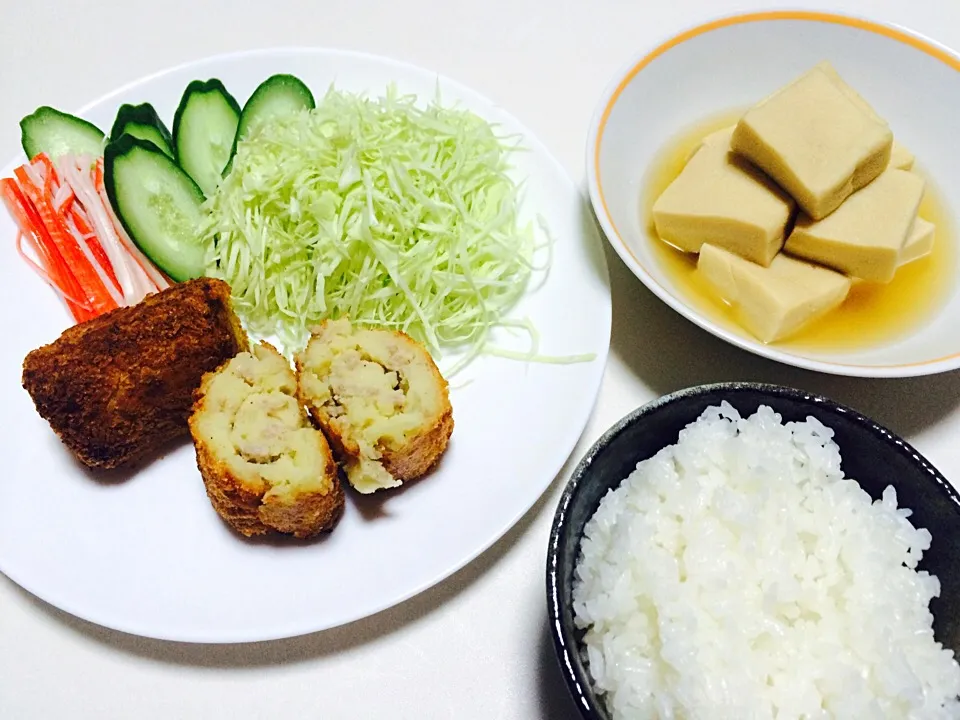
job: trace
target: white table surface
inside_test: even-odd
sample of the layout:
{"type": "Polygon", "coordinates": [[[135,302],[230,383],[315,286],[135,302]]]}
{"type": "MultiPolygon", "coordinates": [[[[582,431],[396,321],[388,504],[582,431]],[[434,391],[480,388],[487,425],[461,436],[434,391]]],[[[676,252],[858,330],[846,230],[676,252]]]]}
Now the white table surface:
{"type": "MultiPolygon", "coordinates": [[[[33,598],[0,575],[0,716],[3,720],[229,718],[482,718],[486,720],[572,720],[578,716],[559,675],[546,625],[544,566],[549,524],[569,466],[520,523],[480,558],[438,586],[397,607],[345,627],[290,640],[248,645],[212,646],[172,644],[129,636],[80,621],[33,598]]],[[[0,11],[0,157],[5,161],[19,150],[18,119],[43,103],[72,110],[126,82],[172,65],[222,52],[281,45],[314,45],[364,50],[419,64],[467,84],[506,107],[537,133],[574,177],[583,182],[585,140],[594,105],[612,74],[637,52],[690,25],[728,12],[809,3],[723,0],[331,0],[189,1],[1,0],[0,11]]],[[[823,393],[859,408],[908,438],[955,482],[960,482],[960,374],[901,381],[866,381],[823,376],[778,365],[729,347],[688,323],[658,301],[608,251],[614,310],[611,353],[598,404],[570,464],[612,423],[637,406],[667,392],[703,382],[739,379],[777,382],[823,393]]],[[[960,4],[953,0],[846,0],[827,7],[904,25],[952,47],[960,47],[960,4]]]]}

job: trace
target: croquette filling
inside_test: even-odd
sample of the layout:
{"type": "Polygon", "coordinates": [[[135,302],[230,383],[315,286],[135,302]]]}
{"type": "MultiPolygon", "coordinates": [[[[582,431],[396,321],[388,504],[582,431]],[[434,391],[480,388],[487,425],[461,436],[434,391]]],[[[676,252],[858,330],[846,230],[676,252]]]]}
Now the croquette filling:
{"type": "Polygon", "coordinates": [[[198,424],[201,431],[233,473],[251,490],[269,496],[292,497],[303,491],[326,491],[331,484],[326,472],[325,443],[306,418],[295,396],[295,377],[284,359],[257,346],[252,353],[240,353],[207,384],[204,397],[205,410],[198,424]]]}
{"type": "MultiPolygon", "coordinates": [[[[354,358],[347,359],[345,370],[349,371],[354,370],[361,364],[365,367],[372,365],[380,368],[384,377],[380,392],[399,391],[399,394],[393,395],[393,403],[384,405],[377,402],[378,408],[386,414],[393,415],[401,413],[405,410],[409,384],[401,370],[389,368],[360,348],[354,348],[359,356],[359,363],[354,362],[354,358]]],[[[345,406],[356,401],[358,397],[373,399],[377,389],[372,386],[344,388],[341,383],[335,384],[331,381],[327,387],[328,399],[321,405],[330,418],[341,418],[346,412],[345,406]],[[341,393],[353,391],[352,395],[346,397],[341,393]]],[[[368,378],[378,380],[375,369],[371,368],[368,378]]]]}
{"type": "Polygon", "coordinates": [[[352,348],[339,354],[330,361],[328,376],[323,379],[324,390],[322,406],[329,416],[348,428],[369,457],[379,457],[383,447],[393,447],[405,441],[408,432],[415,431],[422,419],[409,393],[409,385],[403,374],[382,364],[368,353],[352,348]]]}
{"type": "Polygon", "coordinates": [[[264,393],[255,391],[245,399],[234,416],[231,431],[231,437],[238,454],[247,462],[257,464],[266,464],[277,462],[284,453],[290,450],[286,435],[290,429],[301,425],[301,412],[298,404],[294,398],[278,392],[264,393]]]}
{"type": "Polygon", "coordinates": [[[317,409],[321,411],[351,449],[343,464],[352,485],[362,493],[401,484],[385,468],[381,460],[385,451],[399,448],[420,430],[430,408],[440,402],[433,389],[434,380],[429,367],[418,361],[417,355],[394,338],[359,329],[354,330],[346,323],[335,321],[327,324],[316,342],[311,342],[303,356],[301,383],[317,409]]]}

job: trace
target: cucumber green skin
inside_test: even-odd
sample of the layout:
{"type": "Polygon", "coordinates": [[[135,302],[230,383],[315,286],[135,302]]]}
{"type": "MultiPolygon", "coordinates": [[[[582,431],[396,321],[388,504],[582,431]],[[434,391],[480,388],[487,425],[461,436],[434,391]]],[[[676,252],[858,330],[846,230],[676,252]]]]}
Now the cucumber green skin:
{"type": "MultiPolygon", "coordinates": [[[[239,124],[241,109],[237,101],[226,89],[220,80],[214,78],[206,81],[196,80],[189,83],[183,94],[174,116],[173,129],[174,157],[178,165],[199,185],[196,177],[191,172],[191,168],[196,172],[195,162],[202,159],[185,157],[181,147],[182,141],[182,133],[189,129],[184,127],[184,118],[192,97],[197,94],[215,94],[220,96],[235,116],[237,125],[239,124]]],[[[222,175],[224,169],[229,161],[229,156],[223,167],[214,168],[217,175],[222,175]]]]}
{"type": "Polygon", "coordinates": [[[315,99],[308,86],[295,76],[288,74],[277,74],[268,78],[257,87],[248,99],[243,108],[228,162],[223,172],[224,178],[231,169],[239,140],[245,136],[253,123],[265,117],[277,114],[276,109],[282,101],[284,110],[301,109],[312,109],[316,107],[315,99]]]}
{"type": "MultiPolygon", "coordinates": [[[[124,133],[119,138],[108,143],[104,151],[104,185],[109,200],[114,211],[130,238],[153,263],[175,281],[180,282],[201,276],[205,273],[204,252],[198,247],[199,252],[191,252],[192,257],[184,257],[179,243],[174,239],[163,236],[162,232],[145,232],[137,227],[124,200],[125,183],[141,183],[160,174],[166,175],[165,182],[178,184],[195,205],[190,209],[200,213],[199,209],[205,198],[199,186],[175,162],[152,143],[124,133]],[[133,172],[124,172],[124,162],[138,162],[138,168],[126,168],[133,172]]],[[[162,226],[163,220],[155,214],[153,228],[162,226]]]]}
{"type": "Polygon", "coordinates": [[[42,152],[54,160],[65,154],[90,155],[97,157],[101,154],[104,140],[104,133],[90,122],[47,106],[42,106],[20,120],[21,136],[21,144],[28,158],[32,159],[42,152]]]}
{"type": "Polygon", "coordinates": [[[252,123],[262,116],[268,116],[273,114],[272,108],[276,106],[278,100],[283,102],[286,108],[307,109],[312,109],[316,107],[314,96],[306,84],[296,77],[288,74],[276,74],[263,81],[254,91],[243,107],[237,131],[237,139],[241,139],[245,135],[252,123]]]}
{"type": "Polygon", "coordinates": [[[124,104],[120,107],[110,133],[110,140],[116,140],[126,132],[135,137],[152,142],[161,150],[170,157],[174,157],[172,135],[149,102],[137,105],[124,104]]]}

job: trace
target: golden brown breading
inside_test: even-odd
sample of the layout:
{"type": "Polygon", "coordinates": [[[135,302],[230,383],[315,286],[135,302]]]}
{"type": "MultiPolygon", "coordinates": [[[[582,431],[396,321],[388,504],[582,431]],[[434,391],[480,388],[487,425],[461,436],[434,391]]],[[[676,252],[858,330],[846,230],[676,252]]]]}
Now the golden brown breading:
{"type": "Polygon", "coordinates": [[[263,342],[248,352],[243,352],[203,378],[189,423],[197,454],[197,460],[212,506],[229,525],[247,537],[274,531],[305,538],[333,529],[343,512],[344,496],[335,462],[324,435],[313,426],[296,396],[296,378],[288,362],[270,344],[263,342]]]}
{"type": "Polygon", "coordinates": [[[426,349],[404,333],[381,329],[355,328],[345,319],[323,322],[312,336],[306,348],[296,358],[300,399],[329,439],[351,485],[362,494],[393,487],[423,475],[436,463],[447,447],[454,425],[447,383],[426,349]]]}
{"type": "Polygon", "coordinates": [[[22,384],[33,399],[36,409],[79,460],[92,468],[115,468],[148,455],[189,430],[187,424],[194,393],[204,375],[249,346],[246,336],[231,306],[229,285],[217,279],[202,278],[173,285],[133,306],[120,308],[65,330],[56,341],[30,352],[23,362],[22,384]]]}

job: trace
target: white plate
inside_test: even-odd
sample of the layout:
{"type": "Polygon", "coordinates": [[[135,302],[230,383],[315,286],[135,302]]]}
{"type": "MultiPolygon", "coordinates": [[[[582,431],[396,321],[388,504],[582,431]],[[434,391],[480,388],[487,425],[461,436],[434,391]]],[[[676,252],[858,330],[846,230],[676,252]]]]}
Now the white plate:
{"type": "Polygon", "coordinates": [[[960,293],[956,282],[929,321],[902,337],[862,349],[804,348],[758,342],[744,330],[717,322],[694,306],[654,256],[651,240],[642,222],[641,190],[658,154],[677,134],[721,113],[753,105],[821,61],[826,60],[888,120],[896,138],[913,151],[926,176],[934,181],[953,221],[954,243],[957,239],[956,200],[960,195],[960,145],[956,141],[955,109],[960,103],[960,56],[934,42],[904,30],[861,19],[818,12],[774,11],[739,15],[699,25],[642,51],[613,78],[598,104],[587,144],[588,179],[593,206],[611,244],[627,266],[650,290],[680,314],[723,340],[759,355],[796,366],[834,374],[871,377],[901,377],[931,374],[960,368],[960,293]]]}
{"type": "MultiPolygon", "coordinates": [[[[316,542],[246,541],[226,528],[209,505],[189,442],[119,482],[103,482],[80,467],[59,443],[20,385],[21,362],[30,349],[54,340],[68,324],[68,316],[52,292],[16,257],[13,224],[4,212],[0,222],[0,309],[6,340],[0,353],[0,402],[5,416],[0,451],[7,467],[0,477],[0,570],[29,591],[65,611],[101,625],[148,637],[195,642],[242,642],[287,637],[332,627],[383,610],[437,583],[485,550],[524,514],[554,479],[578,440],[594,404],[607,355],[611,317],[609,283],[601,243],[583,196],[546,148],[513,117],[466,87],[419,68],[370,55],[317,49],[283,49],[217,57],[166,71],[121,89],[86,107],[80,115],[108,129],[121,103],[150,101],[169,124],[184,88],[192,79],[218,77],[241,102],[270,74],[284,71],[301,77],[319,96],[333,82],[341,89],[381,94],[390,82],[427,100],[439,86],[445,103],[457,101],[512,133],[520,133],[529,152],[516,155],[517,173],[529,179],[523,213],[530,219],[541,213],[556,239],[554,262],[545,283],[532,289],[511,315],[531,318],[541,334],[541,352],[553,354],[596,353],[591,363],[552,365],[483,358],[453,379],[451,396],[456,426],[449,448],[436,473],[398,492],[378,495],[360,504],[351,493],[342,522],[328,538],[316,542]]],[[[7,176],[22,157],[3,170],[7,176]]]]}

